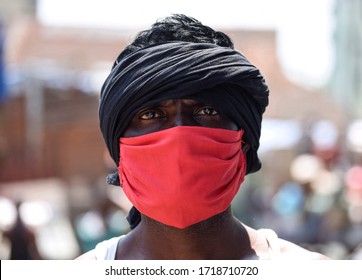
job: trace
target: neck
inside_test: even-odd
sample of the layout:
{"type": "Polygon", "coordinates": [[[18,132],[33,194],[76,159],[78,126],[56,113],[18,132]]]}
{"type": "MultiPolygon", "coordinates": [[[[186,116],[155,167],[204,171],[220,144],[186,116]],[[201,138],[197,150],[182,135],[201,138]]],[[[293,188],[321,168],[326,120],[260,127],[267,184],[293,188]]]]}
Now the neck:
{"type": "Polygon", "coordinates": [[[183,229],[167,226],[147,217],[143,216],[142,221],[133,233],[137,250],[140,254],[137,258],[152,259],[237,259],[250,258],[253,253],[248,235],[243,225],[233,217],[230,209],[227,210],[207,220],[183,229]]]}

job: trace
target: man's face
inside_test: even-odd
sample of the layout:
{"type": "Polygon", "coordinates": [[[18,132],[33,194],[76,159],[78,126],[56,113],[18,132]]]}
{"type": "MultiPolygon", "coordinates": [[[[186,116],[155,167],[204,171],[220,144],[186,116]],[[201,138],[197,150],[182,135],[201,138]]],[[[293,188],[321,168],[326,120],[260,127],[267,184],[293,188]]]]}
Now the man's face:
{"type": "Polygon", "coordinates": [[[214,128],[219,128],[233,130],[239,130],[236,124],[214,107],[204,103],[191,99],[169,99],[171,100],[166,100],[141,109],[135,115],[130,124],[124,133],[123,137],[134,137],[178,126],[198,126],[214,128]]]}

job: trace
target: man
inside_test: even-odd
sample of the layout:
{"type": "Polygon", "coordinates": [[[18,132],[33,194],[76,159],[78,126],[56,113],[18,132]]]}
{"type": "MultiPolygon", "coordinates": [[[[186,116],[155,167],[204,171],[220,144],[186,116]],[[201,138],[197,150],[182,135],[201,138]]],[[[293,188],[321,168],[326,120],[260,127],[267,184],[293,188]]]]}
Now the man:
{"type": "Polygon", "coordinates": [[[233,43],[226,34],[216,31],[194,19],[183,15],[174,15],[155,23],[150,29],[139,33],[135,40],[121,52],[102,88],[99,112],[101,130],[111,156],[118,167],[118,171],[107,179],[109,183],[122,186],[125,193],[134,206],[128,217],[132,230],[126,235],[102,242],[93,250],[83,255],[78,259],[263,259],[282,258],[319,259],[325,256],[310,252],[294,244],[280,239],[270,230],[255,230],[245,225],[233,216],[230,205],[244,179],[245,175],[260,170],[261,164],[257,155],[263,113],[268,103],[269,90],[259,70],[248,61],[243,54],[233,49],[233,43]]]}

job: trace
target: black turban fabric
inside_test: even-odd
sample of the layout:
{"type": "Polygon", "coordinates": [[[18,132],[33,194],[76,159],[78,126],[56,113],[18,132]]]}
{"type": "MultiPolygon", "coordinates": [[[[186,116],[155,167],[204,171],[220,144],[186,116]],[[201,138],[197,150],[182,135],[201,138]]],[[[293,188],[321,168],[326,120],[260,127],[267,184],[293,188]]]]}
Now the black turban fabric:
{"type": "MultiPolygon", "coordinates": [[[[261,130],[262,115],[268,103],[269,90],[261,73],[255,66],[251,64],[243,54],[230,48],[218,46],[214,44],[205,43],[171,42],[146,47],[124,56],[116,63],[101,89],[99,112],[101,131],[111,156],[118,166],[119,160],[119,139],[127,128],[135,114],[142,108],[163,100],[187,98],[200,100],[214,106],[236,123],[240,129],[245,129],[243,140],[250,145],[247,155],[247,173],[251,173],[260,169],[261,165],[257,155],[261,130]]],[[[109,178],[109,183],[118,184],[118,175],[109,178]]]]}

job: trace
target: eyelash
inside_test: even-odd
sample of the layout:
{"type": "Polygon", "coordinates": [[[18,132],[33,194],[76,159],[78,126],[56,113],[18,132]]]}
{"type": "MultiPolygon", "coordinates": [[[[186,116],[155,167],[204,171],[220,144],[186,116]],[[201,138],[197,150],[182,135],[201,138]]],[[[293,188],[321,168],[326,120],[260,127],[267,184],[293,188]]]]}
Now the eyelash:
{"type": "Polygon", "coordinates": [[[160,118],[164,117],[164,115],[161,111],[154,109],[149,109],[142,112],[139,114],[139,118],[142,120],[149,120],[153,119],[160,118]],[[161,115],[157,117],[154,117],[154,116],[150,118],[146,117],[143,117],[147,114],[150,114],[151,113],[155,115],[161,115]]]}
{"type": "MultiPolygon", "coordinates": [[[[142,112],[139,113],[139,118],[142,120],[150,120],[162,118],[166,117],[166,115],[162,110],[154,109],[150,109],[152,108],[148,109],[147,109],[142,112]],[[151,117],[146,117],[144,116],[148,114],[153,114],[153,116],[151,117]],[[155,118],[155,115],[159,115],[157,116],[155,118]]],[[[203,108],[199,108],[194,112],[194,116],[198,117],[209,116],[215,116],[219,115],[219,111],[212,107],[201,107],[203,108]],[[204,110],[209,110],[212,112],[210,113],[201,113],[202,111],[206,111],[204,110]]]]}
{"type": "Polygon", "coordinates": [[[219,113],[215,108],[211,107],[205,107],[197,110],[195,115],[201,115],[199,114],[199,113],[204,110],[208,110],[212,111],[212,113],[200,114],[202,115],[213,116],[218,115],[219,113]]]}

